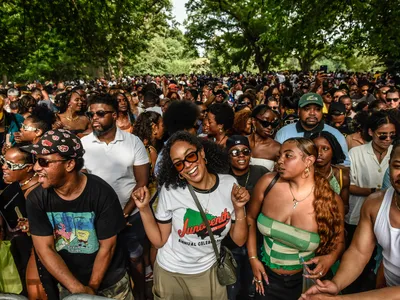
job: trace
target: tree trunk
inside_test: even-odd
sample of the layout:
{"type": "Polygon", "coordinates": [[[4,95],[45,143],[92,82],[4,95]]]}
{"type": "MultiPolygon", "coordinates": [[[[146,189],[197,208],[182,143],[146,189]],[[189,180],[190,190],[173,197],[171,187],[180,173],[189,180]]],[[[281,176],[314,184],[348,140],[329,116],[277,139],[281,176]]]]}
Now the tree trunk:
{"type": "Polygon", "coordinates": [[[3,74],[2,77],[3,84],[4,86],[7,85],[7,75],[5,74],[3,74]]]}

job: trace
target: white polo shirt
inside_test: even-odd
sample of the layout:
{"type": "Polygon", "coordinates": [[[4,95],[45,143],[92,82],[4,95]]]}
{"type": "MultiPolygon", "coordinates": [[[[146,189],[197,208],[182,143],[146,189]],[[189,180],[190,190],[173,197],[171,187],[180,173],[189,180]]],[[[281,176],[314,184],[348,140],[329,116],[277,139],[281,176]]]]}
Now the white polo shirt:
{"type": "MultiPolygon", "coordinates": [[[[149,163],[148,155],[144,145],[138,137],[132,134],[123,131],[117,128],[115,139],[107,145],[106,143],[101,141],[92,133],[86,136],[81,139],[85,152],[84,157],[84,167],[88,173],[97,175],[111,185],[117,194],[122,207],[124,208],[129,199],[132,192],[136,184],[136,180],[134,176],[133,167],[143,165],[149,163]]],[[[135,210],[132,214],[136,212],[135,210]]]]}
{"type": "MultiPolygon", "coordinates": [[[[382,183],[385,172],[388,167],[390,155],[392,149],[392,145],[389,147],[387,153],[380,164],[372,148],[372,141],[366,144],[352,148],[349,153],[351,165],[350,166],[350,185],[355,185],[364,188],[382,188],[382,183]]],[[[367,197],[350,194],[349,199],[349,211],[345,217],[345,222],[351,225],[358,225],[360,217],[360,210],[366,198],[367,197]]]]}

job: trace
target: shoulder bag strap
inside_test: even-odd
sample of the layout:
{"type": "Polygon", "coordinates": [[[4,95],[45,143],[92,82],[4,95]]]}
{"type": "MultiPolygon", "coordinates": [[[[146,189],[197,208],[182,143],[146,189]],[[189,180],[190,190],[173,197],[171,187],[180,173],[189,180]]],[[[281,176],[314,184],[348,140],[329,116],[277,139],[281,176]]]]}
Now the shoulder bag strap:
{"type": "Polygon", "coordinates": [[[280,175],[281,174],[277,173],[272,180],[266,189],[264,193],[264,199],[266,196],[273,187],[277,181],[279,179],[280,175]]]}
{"type": "Polygon", "coordinates": [[[219,253],[217,245],[212,231],[208,221],[204,212],[194,191],[192,186],[189,184],[187,184],[189,190],[199,211],[208,231],[213,247],[217,260],[218,262],[219,260],[219,253]]]}

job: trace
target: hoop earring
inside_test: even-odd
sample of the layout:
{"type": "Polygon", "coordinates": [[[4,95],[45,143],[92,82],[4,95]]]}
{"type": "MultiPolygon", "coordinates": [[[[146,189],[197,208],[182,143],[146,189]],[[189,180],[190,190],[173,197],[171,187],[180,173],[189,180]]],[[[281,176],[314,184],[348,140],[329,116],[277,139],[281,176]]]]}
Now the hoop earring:
{"type": "Polygon", "coordinates": [[[184,180],[184,178],[179,172],[178,177],[182,180],[184,180]]]}
{"type": "Polygon", "coordinates": [[[206,158],[204,157],[205,164],[208,164],[208,162],[206,158]]]}

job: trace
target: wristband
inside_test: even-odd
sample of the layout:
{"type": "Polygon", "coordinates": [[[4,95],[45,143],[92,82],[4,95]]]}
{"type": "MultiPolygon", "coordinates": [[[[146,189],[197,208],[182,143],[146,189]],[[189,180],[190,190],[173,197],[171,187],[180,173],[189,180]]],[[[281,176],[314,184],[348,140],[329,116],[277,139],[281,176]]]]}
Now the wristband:
{"type": "Polygon", "coordinates": [[[258,257],[256,256],[252,256],[248,258],[250,259],[248,260],[254,259],[258,259],[258,257]]]}

